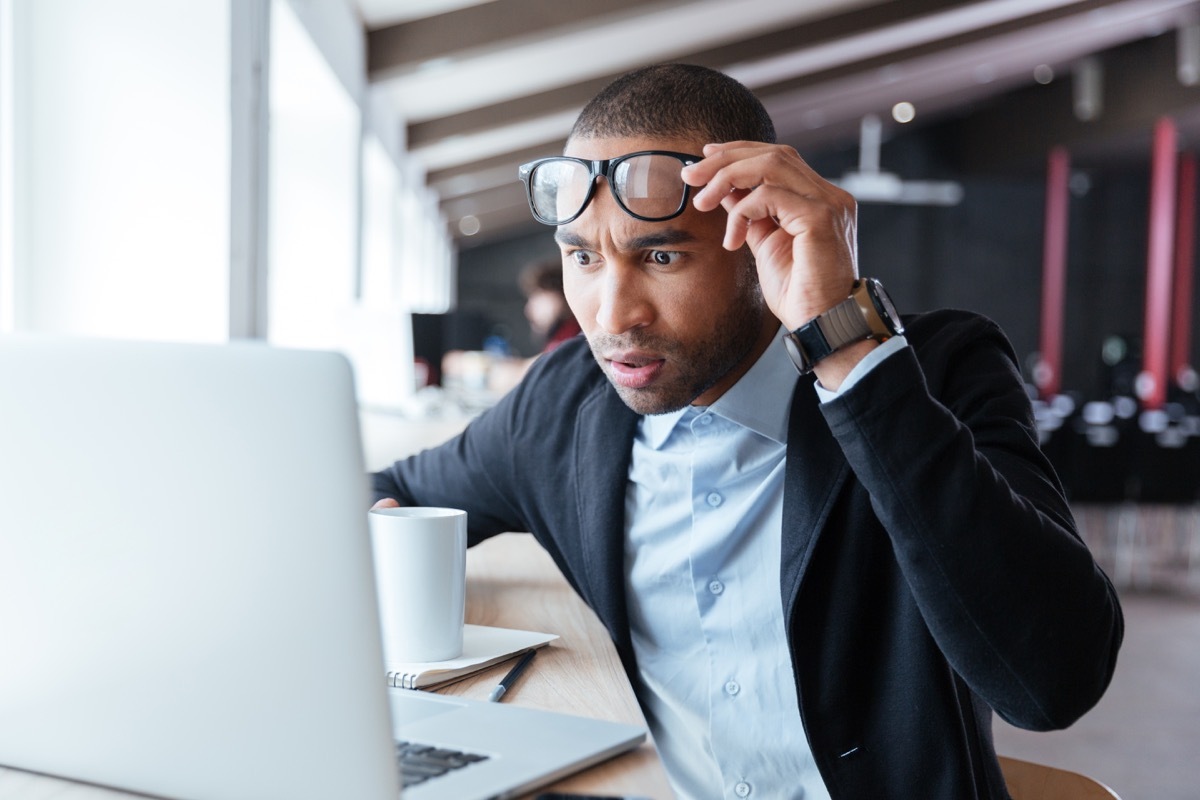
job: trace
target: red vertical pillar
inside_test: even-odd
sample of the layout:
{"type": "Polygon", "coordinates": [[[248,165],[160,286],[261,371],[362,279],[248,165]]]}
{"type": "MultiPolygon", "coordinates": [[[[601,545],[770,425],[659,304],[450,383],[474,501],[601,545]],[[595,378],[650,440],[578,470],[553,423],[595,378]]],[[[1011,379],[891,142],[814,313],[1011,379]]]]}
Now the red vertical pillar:
{"type": "Polygon", "coordinates": [[[1170,327],[1176,197],[1176,127],[1171,119],[1163,117],[1157,122],[1154,131],[1151,167],[1150,200],[1150,216],[1143,346],[1143,371],[1139,378],[1138,394],[1146,408],[1155,409],[1164,406],[1168,381],[1168,355],[1170,327]]]}
{"type": "Polygon", "coordinates": [[[1034,377],[1041,397],[1055,396],[1060,391],[1065,307],[1066,272],[1067,268],[1069,155],[1065,148],[1055,146],[1048,155],[1045,211],[1040,344],[1041,358],[1034,377]]]}
{"type": "Polygon", "coordinates": [[[1194,280],[1195,230],[1197,173],[1196,156],[1187,152],[1181,156],[1179,168],[1179,200],[1176,233],[1173,293],[1170,364],[1170,378],[1177,382],[1185,369],[1190,366],[1190,348],[1192,325],[1192,304],[1194,280]]]}

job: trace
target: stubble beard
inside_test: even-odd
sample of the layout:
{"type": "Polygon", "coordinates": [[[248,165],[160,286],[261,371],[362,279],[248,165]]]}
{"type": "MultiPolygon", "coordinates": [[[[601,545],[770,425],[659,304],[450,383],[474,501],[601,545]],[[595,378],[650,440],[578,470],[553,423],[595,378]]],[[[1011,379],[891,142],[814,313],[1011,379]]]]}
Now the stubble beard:
{"type": "Polygon", "coordinates": [[[688,405],[713,386],[748,357],[759,339],[767,311],[758,283],[752,262],[744,279],[739,282],[737,295],[704,339],[689,343],[636,330],[620,335],[593,333],[588,338],[593,355],[624,403],[637,414],[652,415],[671,413],[688,405]],[[656,380],[649,386],[637,389],[624,386],[615,381],[603,353],[630,349],[645,350],[665,359],[665,365],[674,374],[656,380]]]}

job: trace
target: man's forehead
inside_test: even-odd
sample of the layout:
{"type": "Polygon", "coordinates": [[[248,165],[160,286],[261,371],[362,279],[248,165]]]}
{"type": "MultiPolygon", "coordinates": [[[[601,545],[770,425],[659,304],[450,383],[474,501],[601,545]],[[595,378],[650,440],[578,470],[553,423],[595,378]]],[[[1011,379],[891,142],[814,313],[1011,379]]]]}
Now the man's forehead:
{"type": "Polygon", "coordinates": [[[674,152],[699,153],[706,142],[700,137],[661,136],[649,134],[626,136],[603,136],[582,138],[576,137],[569,139],[564,147],[563,154],[567,156],[596,160],[613,158],[632,152],[647,150],[662,150],[674,152]]]}

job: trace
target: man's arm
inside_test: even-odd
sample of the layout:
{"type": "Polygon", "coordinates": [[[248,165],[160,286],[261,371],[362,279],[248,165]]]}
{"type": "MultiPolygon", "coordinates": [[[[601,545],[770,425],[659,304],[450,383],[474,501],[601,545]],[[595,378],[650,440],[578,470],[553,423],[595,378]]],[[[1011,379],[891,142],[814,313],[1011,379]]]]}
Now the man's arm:
{"type": "MultiPolygon", "coordinates": [[[[774,316],[793,331],[848,298],[858,275],[857,250],[857,205],[852,195],[822,178],[789,146],[741,141],[704,146],[704,159],[683,169],[684,182],[699,187],[692,202],[701,212],[723,207],[728,215],[724,247],[733,251],[747,244],[754,255],[763,297],[774,316]]],[[[844,347],[818,362],[814,370],[823,387],[835,391],[853,367],[879,344],[868,339],[844,347]]]]}
{"type": "Polygon", "coordinates": [[[554,554],[558,548],[547,539],[552,536],[573,537],[578,529],[574,492],[574,442],[576,416],[596,391],[611,392],[582,336],[538,358],[525,378],[493,407],[478,417],[460,434],[439,447],[419,453],[373,475],[373,503],[389,498],[401,505],[450,506],[468,511],[469,540],[473,544],[493,534],[509,531],[530,531],[554,554]]]}
{"type": "Polygon", "coordinates": [[[1123,632],[1122,616],[1114,589],[1076,533],[1071,513],[1051,468],[1038,447],[1027,398],[1008,341],[994,324],[973,315],[946,312],[932,315],[908,332],[914,347],[903,349],[876,367],[843,396],[821,406],[827,420],[889,536],[900,567],[934,639],[957,673],[1007,721],[1029,729],[1066,727],[1096,703],[1110,682],[1123,632]]]}
{"type": "MultiPolygon", "coordinates": [[[[1024,727],[1043,728],[1067,725],[1097,700],[1110,679],[1122,633],[1121,614],[1113,589],[1075,533],[1070,511],[1033,435],[1028,404],[1010,348],[997,328],[987,332],[959,327],[960,339],[948,337],[941,348],[928,346],[920,363],[911,348],[902,348],[876,365],[843,395],[821,409],[892,542],[900,567],[940,648],[961,676],[1003,716],[1024,727]]],[[[721,207],[727,210],[726,249],[748,245],[755,257],[765,302],[790,331],[845,300],[858,273],[855,198],[817,175],[791,147],[751,142],[705,145],[703,160],[683,169],[684,181],[699,188],[693,202],[701,212],[721,207]]],[[[837,391],[848,373],[878,345],[869,341],[841,349],[815,365],[816,376],[824,388],[837,391]]]]}
{"type": "Polygon", "coordinates": [[[519,397],[513,392],[469,424],[463,432],[441,445],[396,462],[391,466],[372,475],[372,500],[376,506],[429,506],[459,508],[468,512],[469,541],[472,545],[500,532],[527,530],[513,502],[516,488],[509,482],[515,472],[515,449],[511,446],[519,397]]]}

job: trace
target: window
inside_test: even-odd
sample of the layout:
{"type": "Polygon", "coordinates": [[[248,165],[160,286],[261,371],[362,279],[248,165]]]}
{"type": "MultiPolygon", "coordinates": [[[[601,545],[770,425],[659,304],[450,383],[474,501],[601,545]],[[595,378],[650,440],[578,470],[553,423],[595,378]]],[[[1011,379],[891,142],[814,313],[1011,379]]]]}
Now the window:
{"type": "Polygon", "coordinates": [[[229,4],[152,0],[2,0],[0,65],[4,128],[0,131],[0,231],[0,328],[69,334],[198,341],[223,340],[228,329],[229,188],[229,4]]]}
{"type": "Polygon", "coordinates": [[[268,200],[268,338],[272,343],[295,347],[338,348],[342,342],[341,325],[356,300],[360,112],[285,0],[275,0],[271,8],[268,200]]]}

